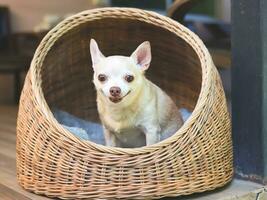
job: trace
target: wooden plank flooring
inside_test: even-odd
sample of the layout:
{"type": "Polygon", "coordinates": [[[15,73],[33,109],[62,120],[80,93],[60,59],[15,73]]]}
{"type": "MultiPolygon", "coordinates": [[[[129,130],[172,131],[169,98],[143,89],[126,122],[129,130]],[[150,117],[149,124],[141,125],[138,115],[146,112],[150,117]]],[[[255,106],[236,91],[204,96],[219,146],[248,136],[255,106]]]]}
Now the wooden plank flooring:
{"type": "Polygon", "coordinates": [[[19,186],[16,179],[16,149],[15,145],[16,141],[16,125],[17,107],[11,106],[0,106],[0,200],[48,200],[50,199],[42,196],[36,195],[26,191],[19,186]]]}

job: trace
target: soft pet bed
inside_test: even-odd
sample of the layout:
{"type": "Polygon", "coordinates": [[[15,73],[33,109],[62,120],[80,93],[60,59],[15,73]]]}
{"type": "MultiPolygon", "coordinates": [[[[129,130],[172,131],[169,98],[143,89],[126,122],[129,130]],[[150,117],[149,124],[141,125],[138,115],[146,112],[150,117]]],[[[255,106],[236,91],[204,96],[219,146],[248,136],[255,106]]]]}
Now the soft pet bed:
{"type": "MultiPolygon", "coordinates": [[[[102,126],[98,123],[96,123],[84,120],[70,114],[61,110],[54,108],[52,111],[54,116],[60,124],[62,124],[64,127],[66,129],[79,138],[84,140],[88,140],[96,143],[99,144],[105,145],[105,140],[102,126]]],[[[184,109],[180,109],[180,111],[184,121],[186,121],[189,117],[191,113],[188,110],[184,109]]]]}

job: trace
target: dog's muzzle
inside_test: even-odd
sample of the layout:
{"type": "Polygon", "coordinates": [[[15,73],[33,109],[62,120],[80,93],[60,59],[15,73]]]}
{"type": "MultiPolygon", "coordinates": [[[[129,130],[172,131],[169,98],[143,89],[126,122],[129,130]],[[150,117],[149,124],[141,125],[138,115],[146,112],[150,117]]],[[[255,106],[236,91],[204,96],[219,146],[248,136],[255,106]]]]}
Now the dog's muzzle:
{"type": "Polygon", "coordinates": [[[116,103],[120,102],[120,101],[128,95],[131,91],[130,90],[127,94],[122,97],[116,97],[110,96],[109,99],[111,102],[116,103]]]}

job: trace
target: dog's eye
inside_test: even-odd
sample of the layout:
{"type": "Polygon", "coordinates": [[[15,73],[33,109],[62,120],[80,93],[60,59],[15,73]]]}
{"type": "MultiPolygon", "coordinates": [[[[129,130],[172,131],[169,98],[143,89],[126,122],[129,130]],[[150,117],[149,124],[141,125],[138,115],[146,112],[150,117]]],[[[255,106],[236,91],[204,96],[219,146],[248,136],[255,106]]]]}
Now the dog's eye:
{"type": "Polygon", "coordinates": [[[126,81],[128,82],[132,82],[134,80],[134,76],[130,75],[126,75],[125,78],[126,81]]]}
{"type": "Polygon", "coordinates": [[[103,74],[99,74],[98,76],[98,80],[101,82],[103,82],[107,80],[107,76],[103,74]]]}

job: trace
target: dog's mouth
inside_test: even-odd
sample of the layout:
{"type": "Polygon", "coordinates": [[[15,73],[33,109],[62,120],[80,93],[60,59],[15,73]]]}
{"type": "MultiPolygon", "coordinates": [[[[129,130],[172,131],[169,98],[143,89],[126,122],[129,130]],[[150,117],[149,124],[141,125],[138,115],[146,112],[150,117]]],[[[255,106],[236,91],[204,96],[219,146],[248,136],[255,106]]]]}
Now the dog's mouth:
{"type": "Polygon", "coordinates": [[[126,97],[131,91],[130,90],[127,94],[122,97],[109,97],[109,100],[114,103],[118,103],[118,102],[122,101],[122,99],[126,97]]]}

